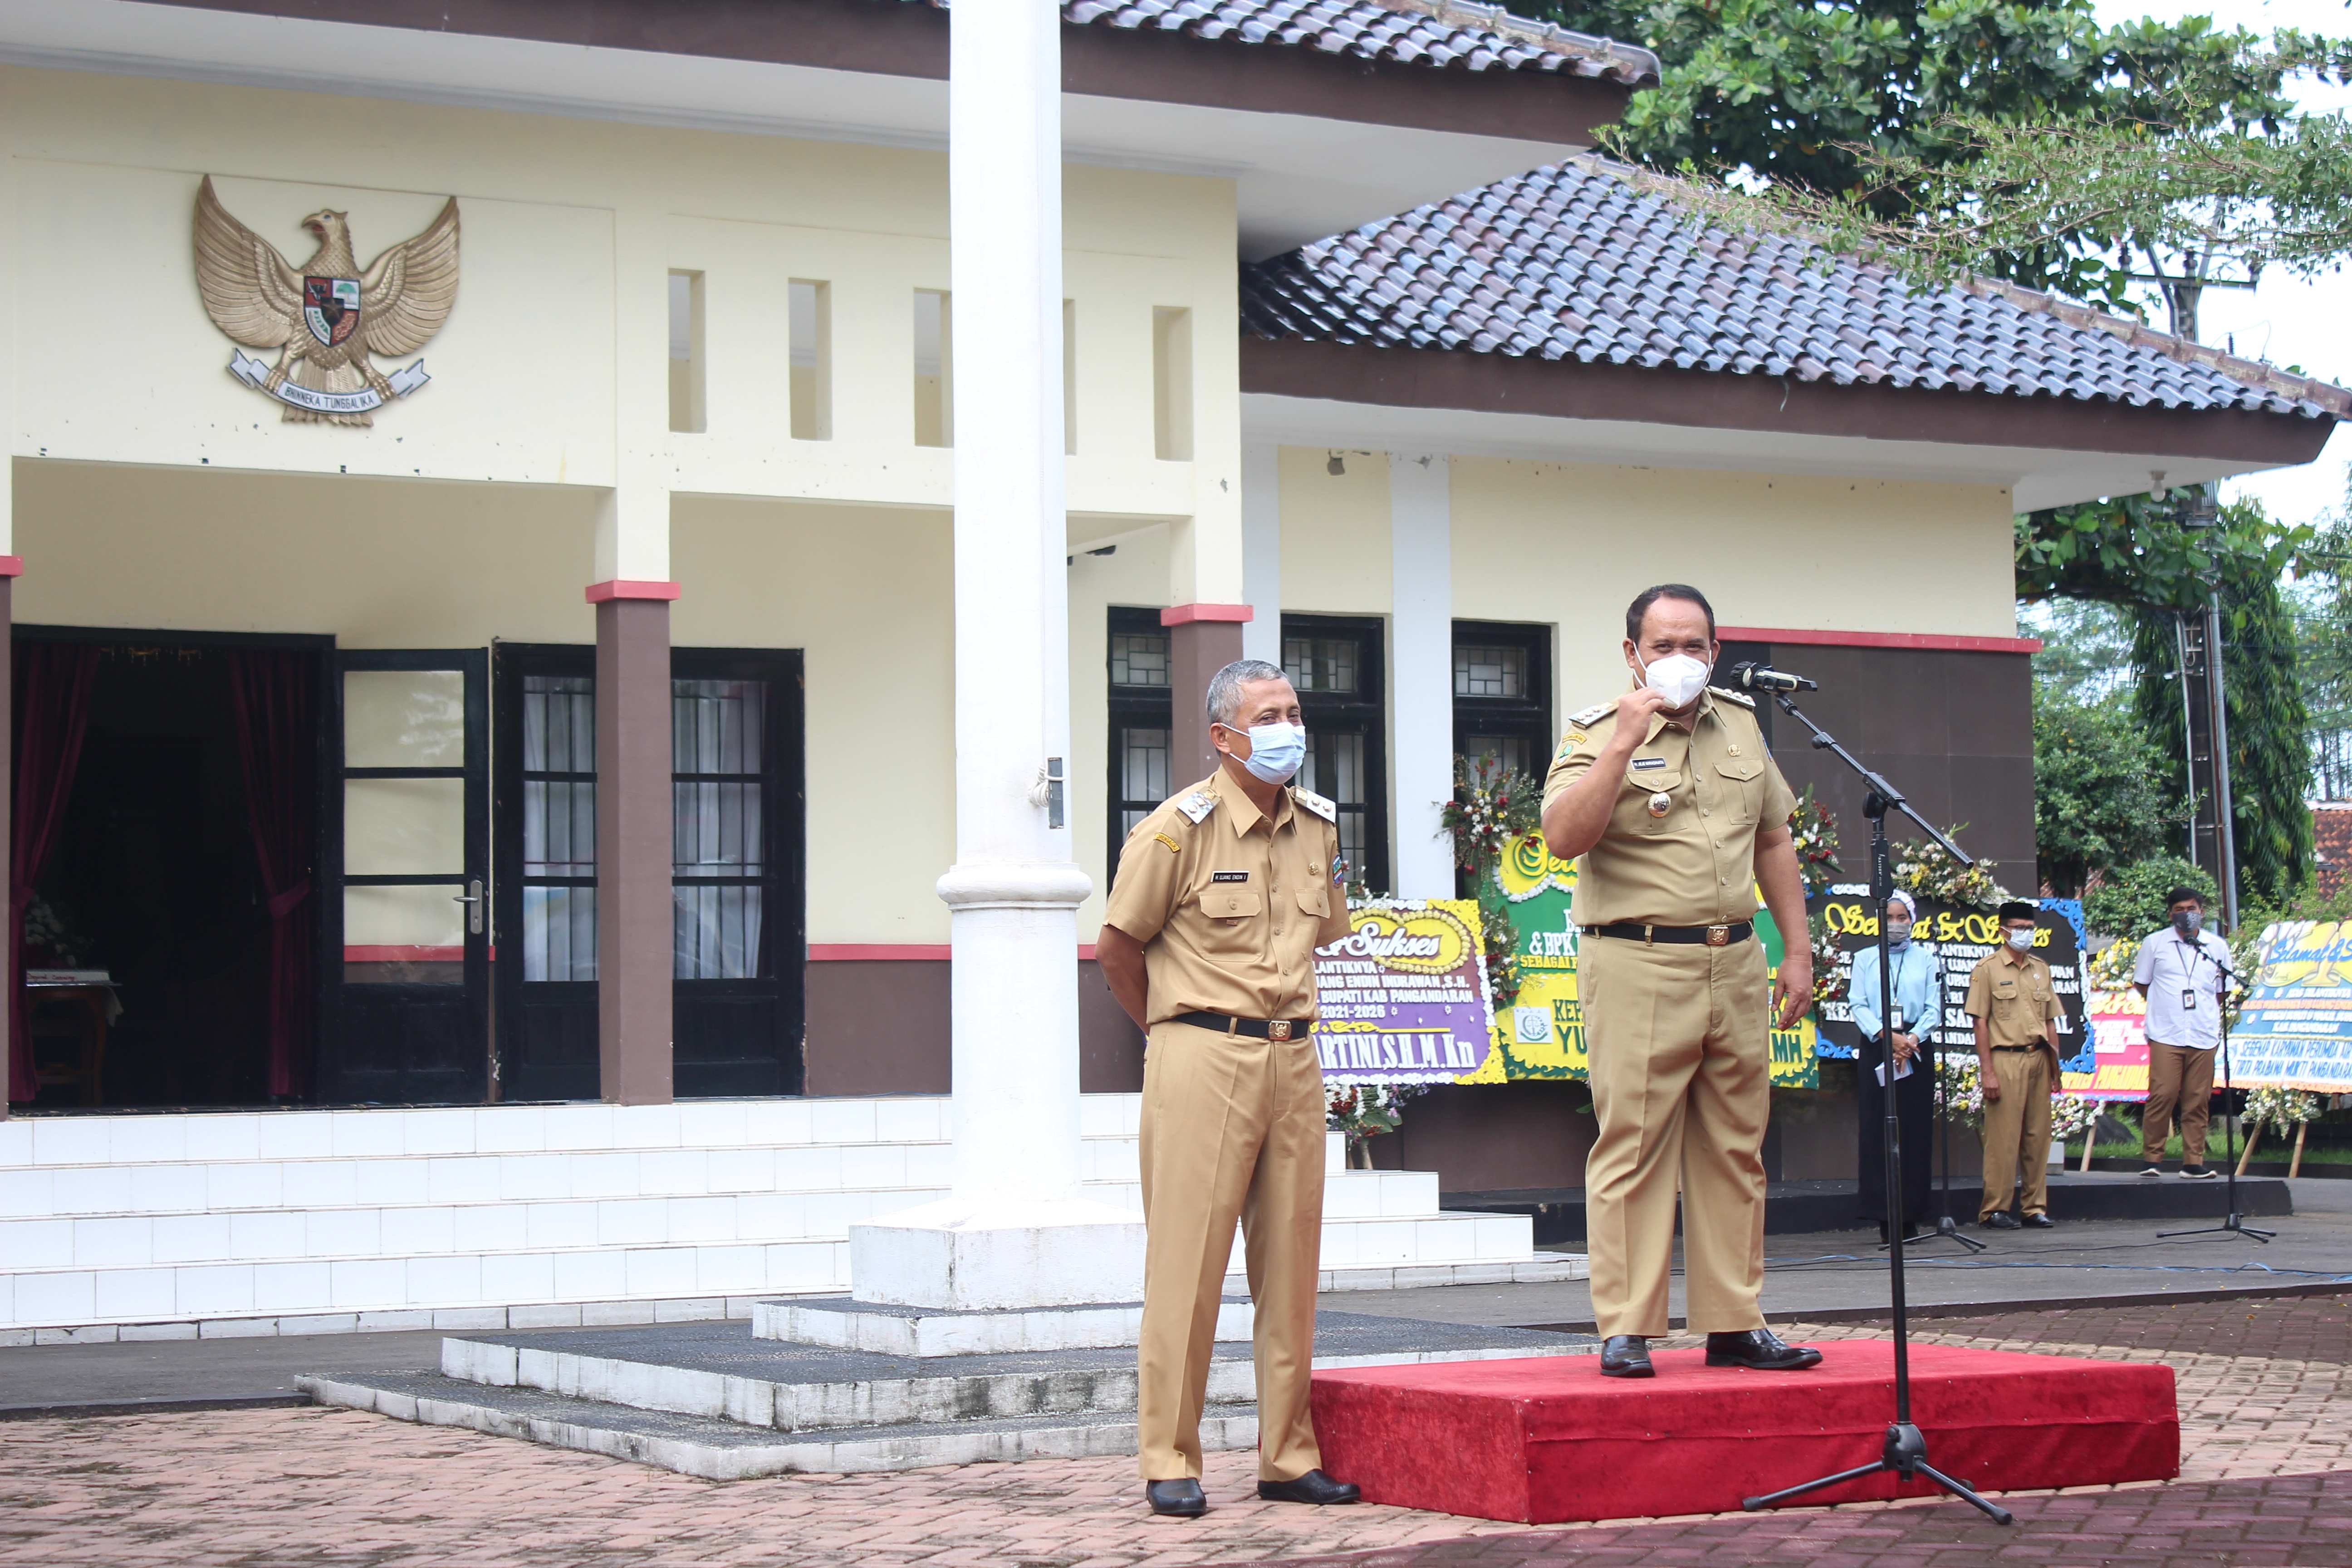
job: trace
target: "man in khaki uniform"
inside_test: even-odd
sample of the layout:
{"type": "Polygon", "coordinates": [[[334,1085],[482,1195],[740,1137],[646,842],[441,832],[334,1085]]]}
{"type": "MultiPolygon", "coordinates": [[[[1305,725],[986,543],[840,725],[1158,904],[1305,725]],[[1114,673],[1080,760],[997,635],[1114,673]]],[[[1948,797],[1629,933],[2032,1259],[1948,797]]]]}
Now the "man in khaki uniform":
{"type": "Polygon", "coordinates": [[[1696,588],[1665,584],[1639,595],[1628,609],[1623,653],[1637,683],[1631,694],[1573,714],[1546,780],[1542,827],[1553,855],[1581,858],[1572,911],[1581,931],[1577,960],[1598,1135],[1585,1167],[1591,1287],[1607,1376],[1653,1376],[1646,1340],[1666,1333],[1677,1186],[1684,1209],[1687,1326],[1708,1334],[1706,1364],[1795,1371],[1820,1363],[1820,1352],[1782,1342],[1759,1314],[1765,1182],[1760,1154],[1769,1109],[1770,1002],[1765,955],[1753,930],[1759,884],[1786,942],[1779,976],[1780,1025],[1787,1027],[1811,1005],[1811,970],[1801,879],[1788,826],[1795,797],[1770,758],[1748,698],[1705,684],[1718,652],[1712,610],[1696,588]]]}
{"type": "Polygon", "coordinates": [[[1990,1228],[2020,1228],[2020,1220],[2009,1212],[2012,1193],[2022,1181],[2023,1226],[2048,1229],[2055,1225],[2047,1213],[2047,1164],[2051,1133],[2051,1096],[2060,1079],[2053,1026],[2063,1015],[2048,963],[2032,952],[2038,910],[2032,902],[2016,900],[2000,907],[2003,944],[1977,965],[1970,979],[1965,1010],[1973,1020],[1984,1104],[1983,1178],[1979,1223],[1990,1228]]]}
{"type": "Polygon", "coordinates": [[[1326,1097],[1310,1025],[1317,1016],[1313,951],[1349,931],[1333,803],[1288,784],[1305,755],[1297,697],[1279,667],[1242,659],[1213,677],[1206,701],[1220,771],[1174,796],[1136,826],[1123,847],[1096,952],[1115,996],[1148,1036],[1139,1150],[1147,1237],[1145,1298],[1139,1360],[1139,1465],[1153,1511],[1191,1517],[1204,1511],[1199,1427],[1224,1272],[1239,1219],[1254,1308],[1261,1498],[1314,1503],[1354,1502],[1359,1489],[1322,1473],[1308,1405],[1323,1199],[1326,1097]]]}

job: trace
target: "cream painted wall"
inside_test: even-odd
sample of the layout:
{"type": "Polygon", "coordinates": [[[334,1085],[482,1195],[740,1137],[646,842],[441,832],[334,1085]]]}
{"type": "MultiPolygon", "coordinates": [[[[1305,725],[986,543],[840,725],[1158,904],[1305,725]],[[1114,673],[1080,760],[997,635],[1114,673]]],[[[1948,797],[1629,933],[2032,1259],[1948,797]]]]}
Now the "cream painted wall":
{"type": "Polygon", "coordinates": [[[677,497],[673,503],[673,559],[682,594],[673,607],[672,639],[678,646],[804,648],[809,941],[819,943],[938,943],[949,940],[949,917],[932,885],[953,859],[953,617],[949,515],[944,510],[677,497]]]}
{"type": "MultiPolygon", "coordinates": [[[[950,455],[913,443],[911,291],[946,287],[946,158],[937,152],[713,132],[206,84],[0,67],[0,136],[13,189],[8,307],[17,323],[9,437],[15,454],[97,461],[620,487],[630,529],[659,529],[658,489],[945,505],[950,455]],[[198,177],[211,173],[229,210],[300,266],[312,246],[295,220],[321,205],[349,210],[360,262],[421,229],[448,194],[460,198],[464,276],[454,316],[423,353],[434,382],[379,415],[373,430],[283,424],[278,408],[226,374],[233,345],[210,324],[194,290],[188,229],[198,177]],[[830,282],[834,439],[790,439],[787,282],[793,278],[830,282]],[[705,273],[708,430],[669,432],[666,277],[670,268],[705,273]]],[[[1192,381],[1193,461],[1161,462],[1152,453],[1150,330],[1154,307],[1186,307],[1203,323],[1234,319],[1234,190],[1223,179],[1076,166],[1065,171],[1067,291],[1076,302],[1078,449],[1069,470],[1072,506],[1097,512],[1194,520],[1210,535],[1239,540],[1237,347],[1229,332],[1201,333],[1192,381]]]]}
{"type": "MultiPolygon", "coordinates": [[[[1168,530],[1157,529],[1119,537],[1111,556],[1074,555],[1068,578],[1071,730],[1070,788],[1073,858],[1093,880],[1094,891],[1077,911],[1081,942],[1092,942],[1100,924],[1109,870],[1108,610],[1113,605],[1164,607],[1171,547],[1168,530]]],[[[1172,778],[1171,789],[1181,788],[1191,778],[1172,778]]]]}
{"type": "MultiPolygon", "coordinates": [[[[1688,581],[1708,595],[1722,625],[2012,637],[2015,634],[2011,501],[2005,489],[1975,487],[1457,458],[1453,460],[1454,594],[1456,617],[1547,623],[1559,627],[1558,702],[1563,712],[1616,693],[1626,681],[1620,648],[1623,605],[1658,580],[1688,581]]],[[[1286,460],[1286,597],[1293,597],[1287,540],[1290,466],[1286,460]]]]}
{"type": "Polygon", "coordinates": [[[1336,477],[1328,470],[1333,454],[1322,448],[1283,447],[1279,455],[1282,609],[1297,612],[1364,616],[1386,615],[1391,607],[1391,560],[1389,463],[1385,453],[1351,451],[1338,454],[1344,471],[1336,477]]]}
{"type": "Polygon", "coordinates": [[[15,587],[16,621],[90,626],[333,635],[344,647],[439,648],[484,647],[495,637],[529,641],[593,642],[593,613],[581,595],[591,559],[593,510],[590,493],[565,489],[18,460],[14,463],[17,545],[29,568],[15,587]]]}

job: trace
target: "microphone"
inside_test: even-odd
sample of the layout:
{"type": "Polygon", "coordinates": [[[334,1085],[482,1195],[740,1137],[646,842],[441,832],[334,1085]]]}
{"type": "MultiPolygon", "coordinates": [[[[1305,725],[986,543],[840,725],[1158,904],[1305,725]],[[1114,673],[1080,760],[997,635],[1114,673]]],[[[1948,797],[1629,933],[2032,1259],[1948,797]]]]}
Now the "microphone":
{"type": "Polygon", "coordinates": [[[1786,694],[1801,689],[1819,690],[1817,683],[1807,678],[1776,669],[1754,661],[1743,661],[1733,666],[1731,671],[1732,684],[1744,690],[1786,694]]]}

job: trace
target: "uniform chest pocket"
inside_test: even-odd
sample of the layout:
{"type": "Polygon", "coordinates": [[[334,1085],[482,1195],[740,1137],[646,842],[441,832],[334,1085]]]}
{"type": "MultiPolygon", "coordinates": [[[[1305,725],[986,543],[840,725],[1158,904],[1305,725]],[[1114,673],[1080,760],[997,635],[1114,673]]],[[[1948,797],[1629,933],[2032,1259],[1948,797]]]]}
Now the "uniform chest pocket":
{"type": "Polygon", "coordinates": [[[1715,768],[1724,808],[1741,823],[1754,822],[1759,813],[1763,788],[1762,783],[1763,764],[1759,759],[1728,758],[1717,763],[1715,768]]]}
{"type": "Polygon", "coordinates": [[[1297,892],[1297,902],[1301,911],[1319,918],[1328,913],[1329,886],[1311,878],[1297,892]]]}
{"type": "Polygon", "coordinates": [[[1678,767],[1629,773],[1611,823],[1611,830],[1622,834],[1659,834],[1675,830],[1676,814],[1683,805],[1685,775],[1678,767]]]}
{"type": "Polygon", "coordinates": [[[2004,1008],[2014,1006],[2021,997],[2020,988],[2014,981],[1996,983],[1991,988],[1991,994],[1996,1005],[2004,1008]]]}
{"type": "Polygon", "coordinates": [[[1199,907],[1202,913],[1222,921],[1244,919],[1260,914],[1264,909],[1260,894],[1252,889],[1218,888],[1203,892],[1199,898],[1199,907]]]}

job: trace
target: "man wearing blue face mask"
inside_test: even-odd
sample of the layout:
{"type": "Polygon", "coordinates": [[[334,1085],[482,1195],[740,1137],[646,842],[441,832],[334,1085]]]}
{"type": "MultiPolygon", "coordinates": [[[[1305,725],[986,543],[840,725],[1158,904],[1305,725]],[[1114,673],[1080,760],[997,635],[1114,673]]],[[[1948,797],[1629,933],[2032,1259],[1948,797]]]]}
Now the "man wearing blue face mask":
{"type": "Polygon", "coordinates": [[[1358,1489],[1322,1472],[1308,1405],[1323,1195],[1326,1100],[1311,1025],[1317,1014],[1313,950],[1349,934],[1334,804],[1289,783],[1306,754],[1297,696],[1281,668],[1241,659],[1213,676],[1205,700],[1220,770],[1166,803],[1133,828],[1122,850],[1096,952],[1111,992],[1148,1037],[1139,1156],[1147,1229],[1145,1298],[1139,1358],[1139,1462],[1153,1511],[1189,1518],[1205,1511],[1199,1426],[1224,1274],[1238,1219],[1254,1306],[1261,1499],[1317,1504],[1354,1502],[1358,1489]]]}
{"type": "Polygon", "coordinates": [[[2140,945],[2135,970],[2135,987],[2145,999],[2149,1080],[2142,1118],[2144,1176],[2161,1176],[2161,1159],[2176,1114],[2183,1145],[2182,1177],[2207,1180],[2217,1174],[2203,1163],[2229,950],[2223,939],[2202,929],[2203,901],[2195,889],[2183,886],[2173,889],[2168,900],[2168,924],[2147,936],[2140,945]]]}

